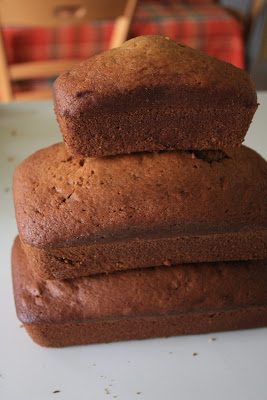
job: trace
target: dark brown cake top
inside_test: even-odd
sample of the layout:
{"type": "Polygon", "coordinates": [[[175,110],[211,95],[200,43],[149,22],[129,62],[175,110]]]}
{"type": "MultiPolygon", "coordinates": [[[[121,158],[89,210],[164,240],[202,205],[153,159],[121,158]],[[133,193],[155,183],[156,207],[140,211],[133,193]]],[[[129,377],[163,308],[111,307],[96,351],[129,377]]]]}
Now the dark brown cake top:
{"type": "Polygon", "coordinates": [[[67,245],[71,243],[89,243],[94,241],[117,240],[134,237],[139,238],[156,235],[166,236],[178,233],[191,234],[222,232],[232,230],[266,228],[267,220],[267,162],[252,150],[244,146],[224,152],[182,152],[141,153],[114,157],[94,158],[82,158],[69,156],[64,144],[57,144],[32,154],[16,169],[14,177],[14,195],[17,221],[21,239],[31,245],[43,247],[67,245]]]}
{"type": "Polygon", "coordinates": [[[228,63],[224,62],[162,36],[140,36],[125,42],[121,47],[104,52],[81,63],[68,72],[63,73],[55,82],[56,107],[61,114],[67,112],[71,114],[82,110],[82,103],[86,109],[102,102],[108,101],[109,97],[138,90],[138,88],[158,88],[184,90],[195,90],[195,94],[189,98],[184,98],[185,103],[189,104],[199,100],[198,92],[202,93],[201,101],[205,103],[213,102],[220,104],[229,102],[248,107],[256,105],[256,92],[253,84],[246,72],[228,63]],[[206,98],[200,89],[207,89],[206,98]],[[209,97],[213,92],[214,98],[209,97]]]}

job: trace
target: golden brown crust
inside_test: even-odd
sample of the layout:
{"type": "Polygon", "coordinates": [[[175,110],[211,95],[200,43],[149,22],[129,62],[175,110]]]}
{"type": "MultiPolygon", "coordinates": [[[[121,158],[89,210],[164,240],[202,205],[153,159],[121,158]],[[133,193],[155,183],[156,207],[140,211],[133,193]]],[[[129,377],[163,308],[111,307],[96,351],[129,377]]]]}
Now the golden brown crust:
{"type": "Polygon", "coordinates": [[[186,333],[208,332],[217,329],[233,329],[266,325],[267,319],[267,272],[266,261],[178,265],[174,267],[154,268],[145,270],[121,272],[116,274],[100,275],[95,277],[61,281],[46,281],[32,274],[17,238],[13,250],[12,260],[13,268],[13,281],[17,312],[19,318],[36,341],[43,345],[58,346],[127,339],[139,339],[145,337],[165,336],[186,333]]]}
{"type": "Polygon", "coordinates": [[[33,272],[37,273],[45,279],[67,279],[93,275],[101,273],[108,273],[133,269],[164,265],[168,266],[180,263],[190,263],[238,260],[255,260],[267,258],[267,230],[242,230],[222,233],[182,235],[167,237],[154,237],[139,239],[129,239],[105,243],[86,244],[64,247],[42,249],[22,243],[24,250],[33,272]]]}
{"type": "Polygon", "coordinates": [[[267,326],[267,305],[263,306],[252,306],[223,311],[209,312],[191,312],[174,315],[151,317],[143,317],[130,319],[92,321],[84,323],[46,324],[24,324],[28,333],[37,344],[48,347],[58,347],[99,343],[105,343],[126,340],[132,340],[192,334],[199,334],[213,332],[255,328],[267,326]]]}
{"type": "Polygon", "coordinates": [[[223,233],[229,231],[266,229],[267,217],[267,163],[254,151],[245,147],[228,150],[220,160],[215,153],[215,161],[210,161],[210,154],[195,152],[179,152],[145,153],[96,159],[92,158],[73,158],[67,153],[63,144],[57,144],[37,152],[28,158],[16,169],[14,177],[14,195],[17,221],[21,239],[30,245],[45,248],[108,242],[133,238],[168,237],[175,235],[223,233]]]}
{"type": "Polygon", "coordinates": [[[152,151],[178,149],[215,149],[241,145],[257,106],[257,101],[255,87],[246,72],[195,50],[160,36],[142,36],[128,41],[120,47],[97,55],[80,64],[72,70],[61,75],[54,84],[55,110],[66,144],[73,153],[88,156],[101,156],[142,151],[152,151]]]}
{"type": "Polygon", "coordinates": [[[32,272],[18,239],[13,250],[13,266],[14,286],[17,299],[17,307],[20,318],[24,323],[58,323],[104,319],[160,315],[194,311],[231,309],[237,307],[252,305],[267,305],[267,269],[266,260],[243,262],[230,262],[191,264],[184,264],[168,267],[154,267],[149,269],[128,271],[67,280],[44,280],[32,272]]]}

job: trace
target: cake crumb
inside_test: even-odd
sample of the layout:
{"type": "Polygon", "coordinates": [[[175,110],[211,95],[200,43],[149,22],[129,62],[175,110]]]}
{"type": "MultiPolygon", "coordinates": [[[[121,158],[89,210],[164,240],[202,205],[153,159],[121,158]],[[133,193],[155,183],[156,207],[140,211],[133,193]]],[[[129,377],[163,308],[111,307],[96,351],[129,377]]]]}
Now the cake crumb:
{"type": "Polygon", "coordinates": [[[166,266],[171,266],[172,264],[171,260],[169,259],[167,259],[163,261],[163,265],[166,266]]]}
{"type": "Polygon", "coordinates": [[[140,392],[136,392],[137,395],[139,395],[143,392],[138,391],[140,392]]]}
{"type": "Polygon", "coordinates": [[[199,354],[196,352],[195,352],[191,355],[196,356],[199,354]]]}
{"type": "Polygon", "coordinates": [[[114,394],[113,398],[117,398],[119,396],[115,395],[114,394]]]}
{"type": "Polygon", "coordinates": [[[14,157],[13,156],[9,156],[7,159],[8,162],[13,162],[14,161],[14,157]]]}
{"type": "Polygon", "coordinates": [[[12,136],[16,136],[17,134],[16,130],[12,129],[14,130],[11,130],[10,135],[12,136]]]}
{"type": "Polygon", "coordinates": [[[19,328],[24,328],[24,326],[25,325],[21,324],[20,323],[19,328]]]}
{"type": "Polygon", "coordinates": [[[208,340],[208,342],[212,342],[217,340],[217,338],[215,337],[210,337],[208,340]]]}
{"type": "Polygon", "coordinates": [[[7,194],[10,190],[10,188],[9,187],[5,187],[4,190],[7,194]]]}
{"type": "Polygon", "coordinates": [[[110,395],[110,392],[109,388],[106,388],[104,389],[106,394],[109,395],[110,395]]]}
{"type": "Polygon", "coordinates": [[[169,354],[173,354],[172,350],[170,353],[169,351],[169,354]]]}
{"type": "Polygon", "coordinates": [[[60,390],[54,390],[53,393],[54,394],[60,393],[60,390]]]}

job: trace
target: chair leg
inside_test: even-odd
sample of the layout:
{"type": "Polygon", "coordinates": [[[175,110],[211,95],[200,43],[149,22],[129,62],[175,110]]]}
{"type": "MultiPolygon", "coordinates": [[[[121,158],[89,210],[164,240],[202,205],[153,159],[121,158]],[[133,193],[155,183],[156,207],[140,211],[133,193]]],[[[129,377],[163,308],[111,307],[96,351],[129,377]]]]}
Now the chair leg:
{"type": "Polygon", "coordinates": [[[117,18],[115,22],[109,47],[110,49],[118,47],[127,39],[127,37],[137,2],[137,0],[128,0],[125,8],[124,15],[121,16],[117,18]]]}
{"type": "Polygon", "coordinates": [[[1,30],[0,31],[0,90],[1,100],[4,102],[9,102],[13,99],[11,82],[9,76],[9,72],[6,58],[6,54],[4,44],[3,38],[1,30]]]}

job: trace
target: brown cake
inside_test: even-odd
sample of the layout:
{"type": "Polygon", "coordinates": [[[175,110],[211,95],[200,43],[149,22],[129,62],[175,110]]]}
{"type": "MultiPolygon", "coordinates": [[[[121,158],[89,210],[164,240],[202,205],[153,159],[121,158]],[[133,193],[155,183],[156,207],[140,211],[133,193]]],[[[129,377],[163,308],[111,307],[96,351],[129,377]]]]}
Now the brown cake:
{"type": "Polygon", "coordinates": [[[120,47],[97,55],[78,65],[70,71],[62,74],[54,83],[55,110],[59,124],[68,148],[74,153],[86,156],[102,156],[136,152],[183,149],[219,149],[241,145],[257,106],[256,92],[253,84],[246,72],[229,64],[160,36],[142,36],[128,41],[120,47]]]}
{"type": "Polygon", "coordinates": [[[267,162],[254,151],[244,146],[224,152],[181,152],[141,153],[130,155],[101,158],[73,158],[67,153],[64,144],[57,144],[37,152],[24,161],[15,171],[14,182],[14,196],[18,228],[28,256],[42,275],[47,278],[68,278],[126,269],[176,263],[267,258],[267,162]]]}
{"type": "Polygon", "coordinates": [[[266,260],[258,261],[178,265],[171,267],[158,267],[69,280],[44,280],[32,274],[18,239],[13,247],[13,279],[15,298],[18,317],[24,325],[34,341],[44,346],[62,346],[91,343],[95,343],[175,335],[257,327],[267,325],[267,269],[266,260]]]}

